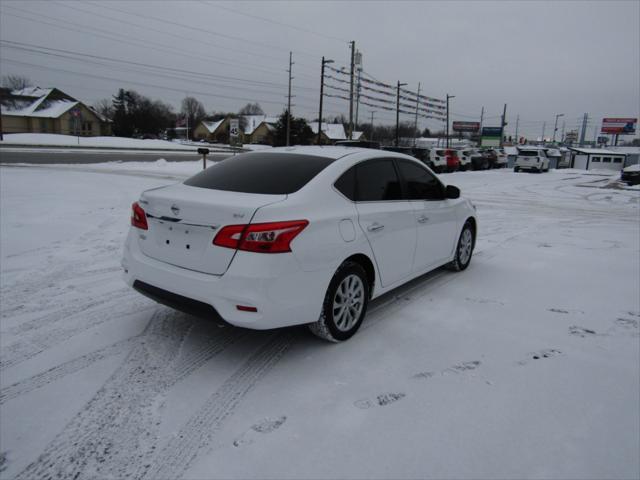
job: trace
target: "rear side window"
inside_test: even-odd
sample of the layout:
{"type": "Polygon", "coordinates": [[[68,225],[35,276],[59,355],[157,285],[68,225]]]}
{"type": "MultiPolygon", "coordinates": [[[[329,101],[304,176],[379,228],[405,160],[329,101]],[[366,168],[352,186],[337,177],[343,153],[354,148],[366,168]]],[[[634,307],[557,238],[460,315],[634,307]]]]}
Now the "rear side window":
{"type": "Polygon", "coordinates": [[[349,199],[353,201],[356,199],[356,182],[355,167],[353,167],[348,170],[336,181],[334,185],[336,189],[349,199]]]}
{"type": "Polygon", "coordinates": [[[406,184],[406,198],[409,200],[441,200],[444,198],[442,186],[438,180],[429,172],[420,166],[408,161],[398,160],[397,163],[401,174],[406,184]]]}
{"type": "Polygon", "coordinates": [[[296,154],[256,153],[248,153],[232,157],[191,177],[184,182],[185,185],[210,189],[257,194],[288,194],[298,191],[327,166],[334,160],[324,157],[296,154]]]}
{"type": "Polygon", "coordinates": [[[401,189],[399,179],[392,161],[384,159],[382,160],[375,160],[362,163],[356,166],[356,201],[388,201],[401,199],[401,189]]]}

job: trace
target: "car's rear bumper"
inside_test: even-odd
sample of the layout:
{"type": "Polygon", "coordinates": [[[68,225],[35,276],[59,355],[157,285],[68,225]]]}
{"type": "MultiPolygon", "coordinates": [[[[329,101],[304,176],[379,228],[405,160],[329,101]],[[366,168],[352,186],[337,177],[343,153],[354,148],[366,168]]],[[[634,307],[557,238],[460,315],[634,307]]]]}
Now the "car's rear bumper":
{"type": "Polygon", "coordinates": [[[223,321],[236,326],[257,329],[268,329],[313,322],[317,320],[320,314],[325,293],[332,274],[329,270],[313,271],[303,271],[293,254],[264,254],[238,251],[225,275],[211,275],[171,265],[148,257],[140,251],[135,236],[137,232],[133,228],[126,241],[122,263],[126,283],[150,298],[177,309],[216,321],[223,321]],[[238,310],[238,306],[255,307],[256,312],[238,310]]]}

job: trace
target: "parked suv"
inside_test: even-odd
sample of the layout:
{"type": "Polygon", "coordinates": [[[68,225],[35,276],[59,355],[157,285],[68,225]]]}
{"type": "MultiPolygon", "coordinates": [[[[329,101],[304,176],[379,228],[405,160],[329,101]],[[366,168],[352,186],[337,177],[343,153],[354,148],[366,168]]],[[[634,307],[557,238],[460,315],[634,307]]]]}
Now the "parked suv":
{"type": "Polygon", "coordinates": [[[475,149],[466,148],[458,150],[459,159],[460,161],[460,165],[459,170],[464,171],[468,170],[472,168],[472,157],[477,153],[475,149]]]}
{"type": "Polygon", "coordinates": [[[489,162],[489,158],[484,151],[480,150],[475,150],[471,157],[471,168],[474,170],[487,170],[490,166],[489,162]]]}
{"type": "Polygon", "coordinates": [[[514,173],[523,170],[536,171],[540,173],[549,171],[549,159],[547,156],[547,148],[531,147],[517,147],[518,153],[515,161],[514,168],[514,173]]]}
{"type": "Polygon", "coordinates": [[[433,164],[433,168],[437,173],[450,172],[454,172],[458,170],[460,166],[460,160],[457,151],[453,149],[436,149],[432,151],[431,162],[433,164]]]}

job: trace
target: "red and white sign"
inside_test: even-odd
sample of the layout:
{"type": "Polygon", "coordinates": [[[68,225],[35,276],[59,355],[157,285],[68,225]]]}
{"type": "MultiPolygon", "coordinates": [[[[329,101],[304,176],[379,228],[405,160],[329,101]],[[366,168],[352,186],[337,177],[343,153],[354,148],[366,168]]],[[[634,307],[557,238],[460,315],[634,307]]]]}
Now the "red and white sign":
{"type": "Polygon", "coordinates": [[[638,120],[637,118],[603,118],[601,130],[601,133],[608,134],[635,134],[638,120]]]}

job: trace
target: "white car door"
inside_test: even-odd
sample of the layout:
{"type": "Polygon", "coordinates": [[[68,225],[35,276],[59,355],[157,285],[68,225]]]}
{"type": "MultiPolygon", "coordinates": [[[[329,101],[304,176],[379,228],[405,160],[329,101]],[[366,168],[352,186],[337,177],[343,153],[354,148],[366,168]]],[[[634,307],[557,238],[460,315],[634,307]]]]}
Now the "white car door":
{"type": "Polygon", "coordinates": [[[405,186],[405,194],[413,209],[417,228],[417,244],[412,271],[422,271],[430,267],[439,266],[451,258],[457,242],[457,228],[456,207],[459,201],[445,198],[445,188],[438,179],[425,168],[416,162],[398,159],[397,164],[405,186]]]}
{"type": "Polygon", "coordinates": [[[382,286],[388,286],[406,277],[411,273],[414,253],[416,248],[417,234],[415,215],[409,202],[402,199],[401,183],[392,159],[374,159],[356,165],[356,205],[360,225],[372,249],[378,269],[382,286]]]}

